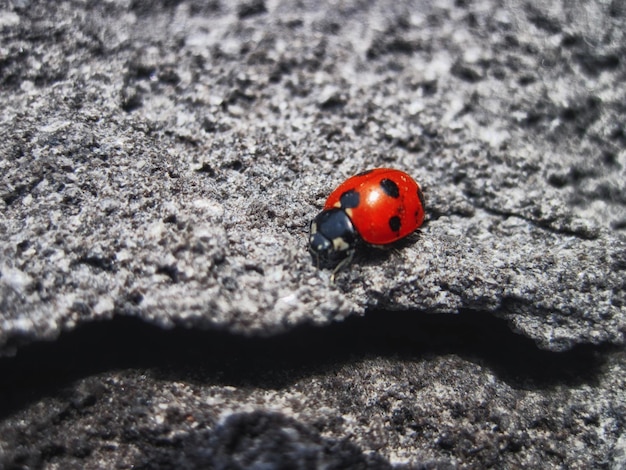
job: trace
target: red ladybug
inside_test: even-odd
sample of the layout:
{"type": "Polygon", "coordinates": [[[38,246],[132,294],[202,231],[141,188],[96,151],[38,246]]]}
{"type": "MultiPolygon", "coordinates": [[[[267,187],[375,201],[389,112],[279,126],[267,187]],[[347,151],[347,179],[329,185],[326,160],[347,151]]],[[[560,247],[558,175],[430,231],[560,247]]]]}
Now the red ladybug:
{"type": "Polygon", "coordinates": [[[407,174],[399,170],[379,168],[360,173],[348,179],[336,188],[327,199],[323,211],[314,218],[310,226],[309,249],[320,267],[334,267],[333,275],[350,263],[358,246],[362,242],[373,245],[384,245],[392,243],[412,233],[424,222],[424,199],[420,186],[407,174]]]}

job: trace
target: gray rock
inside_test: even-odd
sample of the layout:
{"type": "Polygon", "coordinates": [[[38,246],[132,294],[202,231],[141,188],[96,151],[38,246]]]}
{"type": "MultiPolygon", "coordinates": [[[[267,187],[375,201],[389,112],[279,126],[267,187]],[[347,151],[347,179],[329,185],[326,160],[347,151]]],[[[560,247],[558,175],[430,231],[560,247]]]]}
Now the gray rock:
{"type": "MultiPolygon", "coordinates": [[[[334,11],[332,34],[323,32],[327,9],[292,9],[279,4],[269,13],[254,2],[255,15],[241,15],[220,4],[198,10],[196,4],[184,2],[149,10],[140,3],[110,7],[89,5],[75,18],[63,7],[7,8],[2,138],[3,170],[2,342],[5,352],[24,338],[50,338],[80,322],[130,313],[167,327],[175,324],[271,335],[303,323],[323,324],[374,308],[417,309],[427,312],[492,311],[547,349],[564,350],[578,343],[624,342],[624,186],[623,89],[614,85],[620,73],[621,28],[600,29],[594,22],[564,26],[565,11],[547,14],[540,3],[524,16],[507,6],[486,10],[456,5],[377,4],[370,8],[334,11]],[[369,252],[333,286],[313,267],[305,249],[307,224],[334,185],[360,169],[390,165],[412,172],[425,188],[430,216],[421,233],[396,252],[369,252]]],[[[619,23],[619,18],[600,11],[597,20],[619,23]]]]}
{"type": "Polygon", "coordinates": [[[270,468],[386,468],[390,466],[432,468],[593,467],[620,468],[626,400],[623,392],[626,378],[624,351],[581,346],[563,354],[540,350],[531,340],[509,332],[505,322],[486,315],[465,316],[439,315],[422,318],[408,313],[381,312],[323,328],[307,327],[266,339],[180,329],[165,331],[128,318],[80,328],[52,343],[24,347],[16,358],[0,360],[0,375],[13,386],[0,392],[0,466],[86,468],[246,468],[265,464],[270,468]]]}
{"type": "MultiPolygon", "coordinates": [[[[464,324],[483,325],[484,315],[503,318],[512,330],[533,341],[516,352],[576,361],[579,349],[603,359],[577,371],[586,379],[525,386],[498,376],[488,358],[501,354],[495,347],[476,363],[456,350],[415,360],[364,350],[355,361],[345,360],[291,383],[255,383],[250,389],[206,380],[187,395],[186,384],[168,380],[169,397],[158,380],[147,379],[147,386],[166,403],[186,412],[198,405],[206,415],[196,429],[175,418],[171,424],[157,405],[125,417],[126,404],[112,384],[121,379],[139,402],[144,370],[130,363],[128,372],[79,370],[77,382],[68,383],[70,398],[84,387],[104,387],[116,406],[113,444],[108,443],[101,409],[84,421],[68,397],[38,392],[32,402],[8,406],[3,429],[28,435],[24,448],[17,433],[0,440],[0,466],[73,464],[176,465],[169,452],[181,447],[208,450],[190,457],[189,466],[221,454],[222,439],[241,423],[261,431],[251,449],[262,449],[277,436],[293,437],[274,453],[219,457],[224,466],[275,465],[275,455],[306,449],[294,461],[306,465],[359,465],[490,466],[584,465],[619,468],[623,459],[623,349],[626,326],[626,121],[624,77],[625,10],[619,2],[575,2],[556,6],[544,1],[335,2],[195,1],[48,2],[24,0],[0,4],[0,355],[6,370],[14,370],[24,349],[57,338],[64,331],[82,338],[81,324],[99,329],[126,316],[163,328],[182,327],[235,339],[295,335],[299,328],[334,328],[387,310],[390,331],[376,323],[390,341],[399,333],[434,346],[443,333],[421,334],[425,313],[458,314],[464,324]],[[383,165],[406,170],[422,184],[427,202],[427,221],[419,232],[390,249],[366,248],[332,285],[327,271],[317,270],[306,250],[308,224],[335,185],[358,171],[383,165]],[[62,443],[40,437],[64,420],[62,443]],[[95,445],[68,441],[98,428],[95,445]],[[154,445],[144,456],[132,440],[145,442],[154,435],[154,445]],[[315,428],[330,416],[343,422],[315,428]],[[135,434],[120,440],[117,431],[128,428],[135,434]],[[173,446],[159,455],[160,438],[173,446]],[[214,395],[220,405],[203,409],[214,395]],[[23,429],[9,416],[23,416],[23,429]],[[337,461],[327,450],[337,447],[337,461]]],[[[503,347],[517,336],[505,328],[496,344],[503,347]]],[[[46,390],[55,381],[47,376],[34,390],[46,390]]]]}

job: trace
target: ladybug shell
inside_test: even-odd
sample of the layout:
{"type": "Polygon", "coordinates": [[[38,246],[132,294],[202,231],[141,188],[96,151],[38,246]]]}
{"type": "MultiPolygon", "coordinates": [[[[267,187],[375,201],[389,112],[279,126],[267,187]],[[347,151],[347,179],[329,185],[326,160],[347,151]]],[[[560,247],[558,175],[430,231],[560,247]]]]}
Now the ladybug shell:
{"type": "Polygon", "coordinates": [[[379,168],[360,173],[348,179],[334,190],[329,196],[323,209],[341,208],[346,212],[362,239],[369,244],[378,245],[389,244],[406,236],[415,231],[424,221],[424,200],[421,189],[417,183],[407,174],[399,170],[379,168]]]}

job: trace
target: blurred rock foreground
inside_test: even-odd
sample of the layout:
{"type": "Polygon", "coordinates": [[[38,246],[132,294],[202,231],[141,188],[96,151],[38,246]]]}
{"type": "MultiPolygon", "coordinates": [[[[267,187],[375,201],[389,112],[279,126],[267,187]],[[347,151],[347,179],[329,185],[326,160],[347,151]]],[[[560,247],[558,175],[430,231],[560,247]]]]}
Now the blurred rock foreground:
{"type": "Polygon", "coordinates": [[[621,2],[473,1],[320,2],[244,1],[16,1],[0,2],[0,468],[626,468],[624,333],[626,329],[626,64],[626,8],[621,2]],[[427,221],[419,232],[389,249],[365,248],[335,283],[313,265],[305,247],[308,224],[335,185],[360,170],[383,166],[407,170],[422,184],[427,202],[427,221]]]}

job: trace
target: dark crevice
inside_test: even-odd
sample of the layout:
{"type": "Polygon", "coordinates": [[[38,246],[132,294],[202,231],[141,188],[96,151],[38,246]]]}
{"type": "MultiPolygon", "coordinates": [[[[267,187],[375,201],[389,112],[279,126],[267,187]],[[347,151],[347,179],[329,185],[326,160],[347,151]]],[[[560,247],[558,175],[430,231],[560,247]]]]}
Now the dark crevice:
{"type": "Polygon", "coordinates": [[[44,178],[40,176],[34,179],[34,180],[27,183],[18,185],[15,189],[1,196],[7,206],[11,206],[15,201],[23,197],[27,194],[31,192],[44,178]]]}
{"type": "MultiPolygon", "coordinates": [[[[514,217],[524,220],[532,224],[541,229],[546,230],[552,233],[578,237],[585,240],[596,240],[599,236],[599,230],[592,227],[586,227],[575,230],[571,230],[565,227],[561,228],[555,227],[553,224],[554,220],[546,220],[536,219],[516,212],[497,209],[475,201],[474,206],[483,210],[489,214],[505,218],[514,217]]],[[[468,197],[473,198],[472,194],[466,193],[468,197]]]]}
{"type": "Polygon", "coordinates": [[[82,256],[73,262],[73,264],[82,264],[90,266],[97,270],[111,272],[116,272],[116,261],[114,256],[85,255],[86,256],[82,256]]]}
{"type": "Polygon", "coordinates": [[[0,358],[0,419],[42,398],[58,392],[75,380],[107,371],[130,369],[146,370],[166,380],[278,389],[288,386],[303,377],[324,374],[350,363],[354,363],[370,358],[417,361],[429,360],[438,355],[454,354],[493,370],[500,378],[515,387],[527,388],[545,388],[560,384],[594,383],[611,348],[607,346],[579,346],[567,352],[556,353],[539,349],[533,341],[512,332],[505,321],[481,312],[465,312],[455,315],[447,314],[431,315],[416,311],[398,312],[376,311],[324,327],[300,326],[289,332],[266,338],[251,337],[216,331],[202,331],[179,328],[166,330],[132,317],[117,317],[109,321],[88,323],[62,335],[54,342],[37,342],[21,348],[15,357],[0,358]]]}

